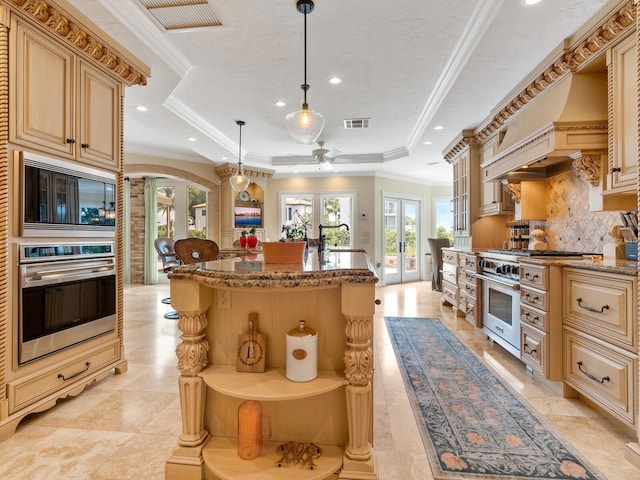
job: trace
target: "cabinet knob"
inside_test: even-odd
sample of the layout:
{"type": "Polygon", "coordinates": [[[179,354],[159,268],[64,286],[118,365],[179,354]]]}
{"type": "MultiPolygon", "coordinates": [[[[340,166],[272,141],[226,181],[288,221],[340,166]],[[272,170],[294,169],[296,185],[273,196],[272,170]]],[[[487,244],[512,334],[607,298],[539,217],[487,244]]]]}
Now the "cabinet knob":
{"type": "Polygon", "coordinates": [[[66,141],[67,144],[74,144],[75,142],[75,140],[73,139],[67,138],[66,141]]]}
{"type": "Polygon", "coordinates": [[[84,150],[85,149],[89,148],[89,144],[85,143],[81,144],[81,146],[84,150]]]}
{"type": "Polygon", "coordinates": [[[376,305],[380,305],[381,304],[381,300],[380,299],[376,299],[375,302],[376,305]]]}

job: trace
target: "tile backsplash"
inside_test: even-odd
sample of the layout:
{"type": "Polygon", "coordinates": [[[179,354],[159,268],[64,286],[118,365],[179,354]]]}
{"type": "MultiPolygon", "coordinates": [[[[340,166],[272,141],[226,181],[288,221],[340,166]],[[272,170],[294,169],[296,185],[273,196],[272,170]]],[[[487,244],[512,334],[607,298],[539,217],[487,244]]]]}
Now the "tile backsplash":
{"type": "Polygon", "coordinates": [[[608,232],[611,226],[621,223],[618,211],[594,212],[589,212],[589,186],[587,182],[579,172],[572,170],[548,178],[546,184],[547,207],[546,239],[550,249],[577,251],[593,253],[601,253],[604,245],[610,243],[612,239],[608,232]]]}

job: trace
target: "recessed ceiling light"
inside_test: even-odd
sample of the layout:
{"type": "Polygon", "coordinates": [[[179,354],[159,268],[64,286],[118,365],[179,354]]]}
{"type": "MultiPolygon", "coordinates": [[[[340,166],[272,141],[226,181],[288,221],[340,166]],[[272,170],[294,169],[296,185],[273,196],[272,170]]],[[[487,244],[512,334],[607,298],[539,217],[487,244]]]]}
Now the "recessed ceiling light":
{"type": "Polygon", "coordinates": [[[444,126],[442,125],[438,125],[434,127],[434,130],[440,130],[444,129],[444,126]]]}
{"type": "Polygon", "coordinates": [[[144,112],[148,111],[147,107],[146,107],[142,105],[139,105],[134,108],[139,111],[144,112]]]}
{"type": "Polygon", "coordinates": [[[422,143],[425,145],[430,145],[434,142],[430,141],[426,141],[422,143]]]}
{"type": "Polygon", "coordinates": [[[542,0],[524,0],[522,1],[523,5],[528,6],[534,5],[540,2],[542,0]]]}
{"type": "Polygon", "coordinates": [[[198,140],[194,137],[188,137],[188,141],[193,142],[197,141],[198,140]]]}
{"type": "Polygon", "coordinates": [[[282,107],[286,106],[286,103],[283,101],[279,100],[275,102],[275,105],[278,107],[282,107]]]}
{"type": "Polygon", "coordinates": [[[340,84],[342,80],[339,77],[335,76],[334,76],[329,79],[329,83],[334,84],[340,84]]]}
{"type": "Polygon", "coordinates": [[[228,157],[225,156],[221,157],[221,159],[222,160],[226,161],[228,159],[226,158],[228,157]]]}

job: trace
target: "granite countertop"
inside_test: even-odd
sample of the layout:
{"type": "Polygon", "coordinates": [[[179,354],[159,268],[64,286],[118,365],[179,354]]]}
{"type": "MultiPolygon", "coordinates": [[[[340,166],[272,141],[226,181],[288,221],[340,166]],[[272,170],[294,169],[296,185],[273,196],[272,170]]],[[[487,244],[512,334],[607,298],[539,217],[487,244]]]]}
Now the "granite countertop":
{"type": "Polygon", "coordinates": [[[365,252],[357,251],[331,251],[323,253],[320,263],[318,253],[314,250],[305,254],[304,262],[299,264],[265,264],[262,253],[232,258],[225,258],[215,261],[177,267],[168,275],[169,279],[188,279],[212,287],[253,288],[281,288],[312,287],[332,285],[339,285],[345,283],[376,283],[378,279],[371,260],[365,252]]]}
{"type": "Polygon", "coordinates": [[[541,257],[519,257],[520,263],[526,263],[542,265],[559,265],[565,267],[570,267],[620,274],[638,276],[638,262],[621,259],[615,260],[603,260],[600,262],[595,262],[588,258],[563,258],[541,257]]]}

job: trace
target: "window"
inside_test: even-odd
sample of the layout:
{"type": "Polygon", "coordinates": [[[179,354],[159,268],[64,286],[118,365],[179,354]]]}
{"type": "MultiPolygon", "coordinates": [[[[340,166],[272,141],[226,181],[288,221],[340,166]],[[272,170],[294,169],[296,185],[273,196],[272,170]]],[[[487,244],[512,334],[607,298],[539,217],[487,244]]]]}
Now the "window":
{"type": "Polygon", "coordinates": [[[435,224],[434,226],[436,234],[435,233],[436,238],[449,238],[451,244],[453,245],[454,240],[453,225],[453,213],[451,207],[451,199],[447,198],[434,198],[434,202],[435,216],[434,214],[435,224]]]}
{"type": "Polygon", "coordinates": [[[157,213],[158,237],[165,237],[174,238],[175,213],[174,202],[175,189],[171,186],[161,186],[157,188],[158,215],[157,213]]]}
{"type": "Polygon", "coordinates": [[[317,238],[319,234],[318,225],[329,226],[348,225],[349,229],[343,228],[331,228],[323,230],[327,245],[352,246],[353,230],[353,222],[355,206],[354,195],[350,193],[336,193],[320,194],[305,193],[301,194],[285,194],[281,195],[282,236],[288,230],[292,230],[303,225],[307,225],[306,233],[308,238],[317,238]]]}
{"type": "Polygon", "coordinates": [[[197,186],[191,185],[187,189],[187,194],[188,237],[206,238],[206,227],[207,223],[206,210],[206,191],[197,186]]]}

